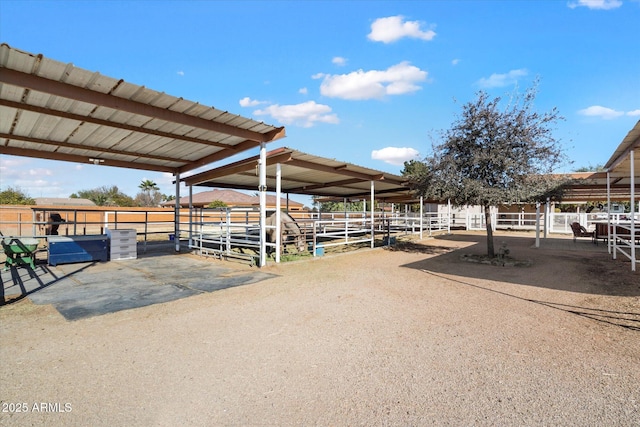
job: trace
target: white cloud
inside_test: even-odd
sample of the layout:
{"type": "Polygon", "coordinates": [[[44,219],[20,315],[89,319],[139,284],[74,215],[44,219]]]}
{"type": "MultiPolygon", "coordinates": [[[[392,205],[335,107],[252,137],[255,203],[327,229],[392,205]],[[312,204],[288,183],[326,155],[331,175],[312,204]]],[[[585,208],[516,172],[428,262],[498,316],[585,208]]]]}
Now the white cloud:
{"type": "Polygon", "coordinates": [[[602,119],[608,120],[616,118],[624,115],[624,112],[614,110],[610,108],[599,106],[591,106],[585,109],[579,110],[578,114],[590,117],[598,117],[602,119]]]}
{"type": "Polygon", "coordinates": [[[0,157],[0,168],[6,168],[7,171],[16,169],[24,165],[29,163],[29,159],[22,157],[0,157]]]}
{"type": "Polygon", "coordinates": [[[32,181],[33,177],[40,178],[46,176],[53,176],[54,174],[51,169],[43,168],[29,168],[19,167],[27,164],[28,163],[10,160],[0,161],[0,175],[4,178],[10,178],[19,181],[32,181]]]}
{"type": "Polygon", "coordinates": [[[175,191],[175,182],[174,184],[175,177],[172,173],[162,172],[157,182],[158,186],[162,188],[163,187],[170,188],[175,191]]]}
{"type": "Polygon", "coordinates": [[[50,169],[42,168],[32,168],[27,170],[26,174],[29,176],[38,176],[36,177],[45,176],[52,176],[54,172],[50,169]]]}
{"type": "Polygon", "coordinates": [[[461,59],[456,59],[458,58],[454,59],[453,59],[451,63],[455,66],[455,65],[459,64],[460,60],[461,59]]]}
{"type": "Polygon", "coordinates": [[[177,71],[177,73],[179,76],[183,76],[185,75],[184,71],[177,71]]]}
{"type": "Polygon", "coordinates": [[[347,61],[347,59],[342,57],[337,56],[332,59],[332,63],[338,66],[342,66],[346,65],[347,61]]]}
{"type": "Polygon", "coordinates": [[[633,110],[626,113],[626,115],[631,116],[635,116],[633,117],[640,116],[640,109],[636,109],[638,110],[633,110]]]}
{"type": "Polygon", "coordinates": [[[525,69],[516,69],[504,74],[499,74],[493,73],[490,77],[486,78],[481,78],[477,83],[480,87],[487,88],[505,87],[517,83],[519,77],[525,77],[529,72],[525,69]]]}
{"type": "Polygon", "coordinates": [[[308,89],[305,87],[302,88],[298,90],[299,93],[304,95],[308,94],[308,89]]]}
{"type": "MultiPolygon", "coordinates": [[[[25,178],[14,180],[14,186],[24,191],[32,197],[41,197],[44,195],[59,195],[63,190],[59,182],[56,182],[40,178],[32,179],[25,176],[25,178]]],[[[67,195],[60,197],[68,197],[68,193],[67,195]]]]}
{"type": "Polygon", "coordinates": [[[608,10],[617,8],[623,5],[621,0],[579,0],[576,2],[569,2],[567,6],[573,9],[577,7],[586,7],[590,9],[595,9],[608,10]]]}
{"type": "Polygon", "coordinates": [[[413,148],[403,147],[387,147],[380,150],[373,150],[371,154],[371,158],[375,160],[381,160],[387,163],[394,165],[403,165],[405,161],[415,159],[419,156],[419,152],[413,148]]]}
{"type": "Polygon", "coordinates": [[[240,106],[245,107],[253,107],[258,105],[265,104],[268,102],[264,101],[253,100],[248,97],[244,97],[246,98],[242,98],[239,102],[240,106]]]}
{"type": "Polygon", "coordinates": [[[312,77],[316,79],[323,78],[320,89],[322,95],[334,98],[353,100],[379,99],[387,95],[399,95],[414,92],[422,88],[415,83],[427,80],[428,73],[404,61],[383,71],[375,70],[366,71],[360,70],[352,72],[348,74],[330,75],[320,73],[312,77]]]}
{"type": "Polygon", "coordinates": [[[304,103],[292,105],[281,105],[275,104],[259,110],[255,110],[254,114],[259,115],[267,115],[277,120],[281,123],[287,125],[295,125],[305,127],[311,127],[318,123],[326,123],[335,124],[339,123],[339,119],[328,105],[318,104],[314,101],[309,101],[304,103]]]}
{"type": "Polygon", "coordinates": [[[371,31],[367,37],[371,40],[386,43],[390,43],[405,37],[416,38],[429,41],[435,37],[436,33],[432,30],[421,30],[422,23],[418,21],[405,21],[402,15],[388,17],[380,18],[374,21],[371,26],[371,31]]]}

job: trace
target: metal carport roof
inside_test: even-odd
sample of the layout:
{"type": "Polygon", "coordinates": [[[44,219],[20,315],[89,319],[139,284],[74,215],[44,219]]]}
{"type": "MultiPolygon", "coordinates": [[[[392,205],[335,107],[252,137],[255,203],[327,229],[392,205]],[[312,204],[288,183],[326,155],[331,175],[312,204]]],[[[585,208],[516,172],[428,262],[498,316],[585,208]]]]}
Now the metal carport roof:
{"type": "Polygon", "coordinates": [[[153,90],[76,67],[70,63],[63,63],[1,44],[0,49],[0,154],[4,154],[85,163],[90,162],[103,165],[180,174],[225,158],[286,136],[284,129],[153,90]]]}
{"type": "Polygon", "coordinates": [[[573,181],[563,200],[568,201],[587,201],[592,200],[605,201],[608,196],[610,200],[630,200],[640,177],[640,121],[638,121],[621,142],[604,167],[606,171],[600,172],[574,173],[570,175],[573,181]],[[632,158],[634,166],[633,175],[631,169],[632,158]]]}
{"type": "MultiPolygon", "coordinates": [[[[267,187],[271,192],[276,189],[277,164],[281,165],[281,192],[286,193],[307,195],[328,198],[358,200],[370,198],[371,182],[375,184],[375,198],[380,201],[392,202],[413,200],[414,199],[404,177],[332,159],[307,154],[287,147],[283,147],[268,152],[266,156],[267,187]]],[[[258,186],[257,168],[259,163],[259,155],[207,171],[183,178],[182,181],[191,186],[197,186],[257,190],[258,186]]]]}
{"type": "MultiPolygon", "coordinates": [[[[563,202],[576,202],[603,201],[607,200],[607,172],[583,172],[567,174],[571,181],[567,191],[562,197],[563,202]]],[[[615,176],[611,178],[610,187],[610,198],[617,201],[630,199],[630,177],[615,176]]]]}
{"type": "Polygon", "coordinates": [[[635,168],[634,177],[640,177],[640,119],[622,141],[609,160],[605,165],[605,169],[609,172],[610,176],[622,179],[631,177],[631,158],[630,154],[633,150],[633,156],[635,168]]]}

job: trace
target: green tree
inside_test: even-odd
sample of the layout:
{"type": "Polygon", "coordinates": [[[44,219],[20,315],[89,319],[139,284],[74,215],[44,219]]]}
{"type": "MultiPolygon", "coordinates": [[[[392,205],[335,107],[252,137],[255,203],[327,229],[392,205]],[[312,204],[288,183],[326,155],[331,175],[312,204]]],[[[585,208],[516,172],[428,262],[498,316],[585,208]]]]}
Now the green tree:
{"type": "Polygon", "coordinates": [[[99,206],[108,206],[131,207],[136,206],[135,201],[129,196],[121,192],[120,191],[117,186],[103,186],[95,189],[78,191],[76,194],[79,198],[85,198],[92,201],[99,206]]]}
{"type": "Polygon", "coordinates": [[[207,207],[210,208],[225,208],[229,206],[224,202],[220,200],[214,200],[208,204],[207,207]]]}
{"type": "Polygon", "coordinates": [[[17,187],[9,187],[5,190],[0,192],[0,204],[7,205],[35,205],[36,203],[34,199],[30,197],[22,190],[17,187]]]}
{"type": "Polygon", "coordinates": [[[404,166],[402,172],[403,176],[418,176],[426,172],[426,165],[424,162],[416,160],[410,160],[404,162],[404,166]]]}
{"type": "Polygon", "coordinates": [[[313,205],[318,208],[322,212],[345,212],[345,210],[348,212],[363,212],[363,201],[352,202],[348,202],[345,209],[345,202],[332,202],[334,201],[319,202],[314,200],[313,205]]]}
{"type": "Polygon", "coordinates": [[[159,188],[155,182],[148,179],[144,180],[143,180],[139,186],[140,189],[144,192],[158,191],[160,189],[159,188]]]}
{"type": "Polygon", "coordinates": [[[575,169],[574,172],[602,172],[606,171],[603,165],[602,164],[598,164],[594,166],[593,165],[585,166],[575,169]]]}
{"type": "Polygon", "coordinates": [[[566,161],[558,140],[553,135],[553,125],[561,118],[555,108],[545,113],[537,113],[533,106],[537,90],[535,85],[523,94],[516,94],[505,107],[501,107],[502,101],[500,97],[491,99],[483,90],[477,94],[477,99],[464,105],[460,116],[455,120],[450,129],[441,132],[442,143],[433,147],[433,154],[424,159],[424,167],[415,165],[405,166],[405,172],[417,193],[431,199],[443,201],[450,200],[454,206],[479,205],[484,208],[487,236],[487,254],[491,257],[495,256],[492,227],[490,217],[490,207],[501,204],[543,201],[549,198],[558,199],[562,195],[566,181],[561,175],[551,175],[552,171],[566,161]]]}

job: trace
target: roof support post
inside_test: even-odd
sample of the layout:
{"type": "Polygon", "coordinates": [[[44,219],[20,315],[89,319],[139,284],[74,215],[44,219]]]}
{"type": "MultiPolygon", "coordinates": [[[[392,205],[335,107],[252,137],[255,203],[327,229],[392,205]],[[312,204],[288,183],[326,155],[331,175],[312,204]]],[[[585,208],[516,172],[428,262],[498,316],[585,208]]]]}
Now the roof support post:
{"type": "Polygon", "coordinates": [[[471,216],[472,214],[470,210],[469,205],[466,205],[465,210],[466,208],[465,219],[465,224],[466,230],[470,230],[472,225],[471,216]]]}
{"type": "Polygon", "coordinates": [[[193,186],[189,184],[189,247],[190,249],[193,245],[193,200],[192,202],[193,196],[193,186]]]}
{"type": "Polygon", "coordinates": [[[374,210],[375,188],[375,181],[371,180],[370,183],[370,195],[371,203],[370,201],[371,207],[370,206],[371,217],[371,248],[373,249],[375,245],[375,225],[374,210]]]}
{"type": "Polygon", "coordinates": [[[282,176],[281,168],[281,164],[277,162],[276,169],[276,231],[276,257],[275,259],[276,263],[280,263],[281,247],[282,243],[281,238],[282,234],[281,213],[281,174],[282,176]]]}
{"type": "Polygon", "coordinates": [[[630,197],[631,206],[630,210],[631,216],[631,237],[630,241],[631,247],[631,255],[632,271],[636,271],[637,256],[636,245],[636,239],[635,203],[635,191],[634,150],[631,150],[629,154],[630,158],[630,187],[631,199],[630,197]]]}
{"type": "Polygon", "coordinates": [[[424,203],[423,196],[420,196],[420,207],[419,211],[420,215],[420,238],[422,241],[423,237],[423,223],[424,219],[423,208],[424,203]]]}
{"type": "Polygon", "coordinates": [[[366,198],[364,198],[362,199],[363,209],[362,213],[363,223],[363,228],[366,224],[367,208],[367,202],[366,198]]]}
{"type": "MultiPolygon", "coordinates": [[[[608,251],[611,255],[612,251],[612,246],[614,242],[611,236],[611,220],[610,209],[611,205],[610,192],[611,191],[610,186],[610,173],[611,172],[607,171],[607,180],[606,178],[607,186],[607,228],[608,232],[607,233],[608,239],[607,241],[608,251]]],[[[614,250],[613,258],[615,259],[615,252],[614,250]]]]}
{"type": "Polygon", "coordinates": [[[266,264],[266,192],[267,188],[266,181],[266,143],[261,141],[260,145],[259,168],[259,188],[258,186],[260,203],[260,257],[259,266],[263,268],[266,264]]]}
{"type": "Polygon", "coordinates": [[[179,204],[180,196],[180,174],[178,171],[175,176],[176,176],[175,187],[175,193],[176,199],[174,217],[174,233],[175,251],[180,253],[180,202],[179,204]]]}
{"type": "Polygon", "coordinates": [[[536,234],[535,247],[538,248],[540,247],[540,201],[536,202],[536,234]]]}
{"type": "Polygon", "coordinates": [[[550,230],[551,222],[551,205],[549,197],[548,199],[547,197],[545,205],[544,224],[544,238],[546,239],[548,236],[548,231],[550,230]]]}

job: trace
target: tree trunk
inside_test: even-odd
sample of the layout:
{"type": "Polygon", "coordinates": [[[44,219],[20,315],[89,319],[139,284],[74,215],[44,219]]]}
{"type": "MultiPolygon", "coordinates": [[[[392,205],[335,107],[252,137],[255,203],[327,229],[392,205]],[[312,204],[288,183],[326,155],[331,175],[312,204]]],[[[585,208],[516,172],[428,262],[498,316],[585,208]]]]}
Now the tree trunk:
{"type": "Polygon", "coordinates": [[[491,219],[490,206],[486,205],[485,204],[484,209],[487,237],[487,253],[489,257],[493,258],[495,255],[494,245],[493,238],[493,232],[492,228],[491,219]]]}

